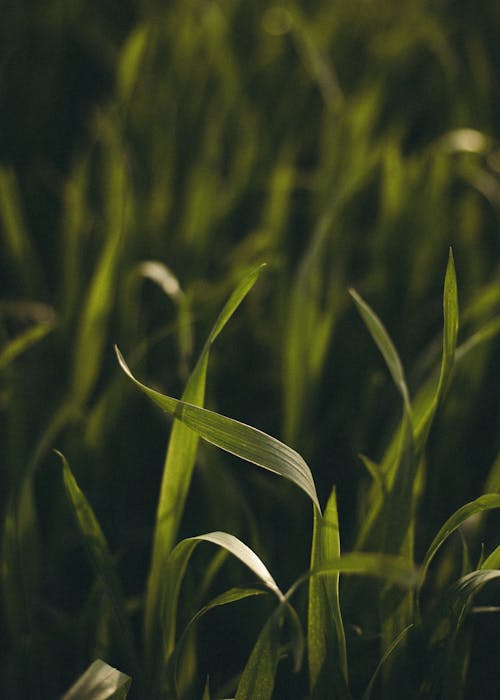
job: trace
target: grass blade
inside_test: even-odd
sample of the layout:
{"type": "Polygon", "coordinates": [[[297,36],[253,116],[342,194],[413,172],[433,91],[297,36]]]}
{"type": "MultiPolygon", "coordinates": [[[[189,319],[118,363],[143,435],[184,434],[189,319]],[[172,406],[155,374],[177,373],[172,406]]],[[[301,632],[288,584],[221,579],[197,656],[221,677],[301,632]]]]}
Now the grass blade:
{"type": "MultiPolygon", "coordinates": [[[[164,574],[164,567],[168,556],[174,546],[193,472],[199,436],[180,421],[175,420],[172,428],[165,461],[156,518],[152,560],[146,596],[145,635],[148,659],[154,665],[153,660],[160,645],[161,634],[158,628],[159,612],[166,585],[164,574]]],[[[264,266],[260,265],[250,270],[230,296],[215,323],[206,342],[199,359],[188,381],[182,399],[193,404],[203,405],[204,401],[206,376],[210,350],[213,343],[235,311],[256,282],[264,266]]],[[[131,376],[127,366],[127,373],[131,376]]]]}
{"type": "Polygon", "coordinates": [[[349,292],[355,302],[358,311],[383,357],[390,372],[394,382],[403,399],[406,413],[411,416],[411,411],[409,393],[402,364],[395,347],[390,337],[380,319],[369,306],[354,289],[350,289],[349,292]]]}
{"type": "Polygon", "coordinates": [[[64,485],[92,565],[106,594],[109,598],[119,629],[127,656],[134,669],[137,665],[132,634],[125,610],[124,598],[120,583],[117,577],[113,560],[107,542],[92,508],[77,483],[66,459],[60,452],[56,452],[62,461],[64,485]]]}
{"type": "MultiPolygon", "coordinates": [[[[339,598],[339,572],[335,572],[327,579],[322,577],[312,576],[309,582],[308,615],[308,653],[311,691],[314,697],[324,696],[327,687],[333,687],[334,680],[330,676],[341,674],[345,685],[348,679],[346,643],[339,598]]],[[[323,517],[315,510],[311,562],[311,567],[313,571],[330,561],[340,558],[340,546],[339,527],[335,488],[329,498],[323,517]]]]}
{"type": "Polygon", "coordinates": [[[125,700],[128,694],[131,682],[131,678],[125,674],[110,666],[101,660],[95,660],[75,683],[69,691],[63,696],[62,700],[125,700]]]}
{"type": "Polygon", "coordinates": [[[235,700],[271,700],[273,692],[277,667],[279,658],[279,625],[283,609],[281,605],[265,624],[252,651],[239,682],[235,700]]]}
{"type": "Polygon", "coordinates": [[[293,482],[309,496],[318,510],[320,509],[313,477],[307,464],[297,452],[278,440],[259,430],[248,425],[216,413],[162,394],[139,382],[132,374],[118,348],[116,348],[117,357],[122,368],[132,381],[151,399],[165,411],[199,434],[202,438],[226,451],[275,473],[293,482]]]}
{"type": "Polygon", "coordinates": [[[437,388],[424,415],[415,432],[415,440],[417,444],[417,449],[420,453],[424,447],[438,406],[447,389],[452,369],[454,365],[459,323],[458,314],[458,297],[456,277],[453,254],[450,248],[447,268],[445,278],[443,296],[443,343],[441,367],[437,388]]]}
{"type": "Polygon", "coordinates": [[[0,370],[2,370],[20,355],[33,345],[43,339],[47,334],[53,330],[54,324],[48,322],[45,322],[34,325],[8,342],[0,351],[0,370]]]}
{"type": "MultiPolygon", "coordinates": [[[[203,541],[215,544],[224,549],[237,558],[244,564],[260,579],[263,584],[277,596],[279,601],[284,601],[284,596],[266,567],[259,557],[246,545],[240,540],[231,534],[223,532],[212,532],[206,534],[184,539],[176,545],[169,556],[163,569],[164,585],[164,596],[161,602],[161,617],[159,622],[163,637],[162,642],[164,662],[168,662],[175,648],[176,634],[177,606],[182,583],[189,560],[197,545],[203,541]]],[[[153,683],[160,683],[166,668],[154,668],[153,683]]]]}
{"type": "Polygon", "coordinates": [[[445,522],[436,535],[428,549],[422,564],[422,582],[424,579],[430,564],[435,555],[446,539],[462,525],[467,519],[473,515],[496,508],[500,508],[500,494],[485,494],[460,508],[445,522]]]}

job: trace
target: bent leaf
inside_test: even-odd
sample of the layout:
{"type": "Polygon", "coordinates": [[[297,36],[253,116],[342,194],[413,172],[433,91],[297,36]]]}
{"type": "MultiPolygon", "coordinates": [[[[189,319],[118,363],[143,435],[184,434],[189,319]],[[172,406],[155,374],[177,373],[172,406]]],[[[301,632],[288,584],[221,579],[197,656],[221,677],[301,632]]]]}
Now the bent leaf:
{"type": "Polygon", "coordinates": [[[133,382],[153,401],[173,417],[181,421],[207,441],[241,458],[264,468],[292,481],[308,495],[320,512],[319,503],[313,478],[308,466],[302,457],[294,450],[270,435],[248,425],[214,412],[162,394],[144,385],[134,377],[119,350],[115,347],[120,366],[133,382]]]}

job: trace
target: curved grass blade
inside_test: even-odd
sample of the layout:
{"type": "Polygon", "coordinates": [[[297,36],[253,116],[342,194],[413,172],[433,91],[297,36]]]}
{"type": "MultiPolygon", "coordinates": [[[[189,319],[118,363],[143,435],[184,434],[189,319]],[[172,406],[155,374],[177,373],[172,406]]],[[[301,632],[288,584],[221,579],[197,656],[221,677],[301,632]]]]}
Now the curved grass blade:
{"type": "MultiPolygon", "coordinates": [[[[196,546],[203,541],[213,543],[224,549],[237,558],[251,570],[261,581],[265,586],[275,594],[280,602],[284,602],[284,596],[261,559],[246,545],[240,540],[231,534],[223,532],[212,532],[198,536],[184,539],[175,546],[167,560],[163,570],[163,574],[165,582],[164,591],[164,597],[161,602],[159,625],[160,624],[163,637],[162,644],[164,650],[163,657],[164,661],[168,662],[175,647],[177,610],[180,589],[189,560],[196,546]]],[[[153,683],[161,681],[161,677],[167,669],[156,668],[153,683]]]]}
{"type": "Polygon", "coordinates": [[[480,567],[482,569],[500,569],[500,546],[498,546],[482,563],[480,567]]]}
{"type": "Polygon", "coordinates": [[[0,370],[2,370],[12,362],[17,357],[24,352],[30,347],[44,338],[49,333],[53,330],[55,324],[48,322],[42,322],[31,327],[8,342],[0,351],[0,370]]]}
{"type": "Polygon", "coordinates": [[[181,421],[207,441],[241,458],[264,468],[292,481],[308,495],[320,512],[319,503],[313,478],[309,468],[304,460],[297,452],[278,440],[259,430],[248,425],[216,413],[162,394],[139,382],[132,374],[118,348],[115,348],[120,365],[129,378],[153,401],[173,417],[181,421]]]}
{"type": "Polygon", "coordinates": [[[56,451],[63,464],[63,476],[65,488],[92,565],[105,592],[108,596],[116,619],[128,658],[133,667],[137,667],[136,657],[131,629],[125,611],[125,604],[122,590],[107,542],[92,508],[77,483],[63,454],[56,451]]]}
{"type": "Polygon", "coordinates": [[[395,384],[403,399],[405,410],[407,414],[411,416],[411,407],[408,389],[402,364],[396,349],[387,331],[379,318],[369,306],[354,289],[350,289],[349,292],[355,303],[359,313],[384,359],[395,384]]]}
{"type": "MultiPolygon", "coordinates": [[[[327,688],[337,685],[332,675],[341,674],[345,685],[348,678],[346,644],[339,597],[339,571],[331,574],[330,578],[314,576],[309,580],[308,614],[308,649],[310,684],[313,697],[324,697],[327,688]]],[[[311,558],[311,570],[313,571],[330,561],[340,558],[340,545],[339,528],[335,488],[333,489],[325,509],[324,517],[315,510],[311,558]]]]}
{"type": "Polygon", "coordinates": [[[198,620],[213,609],[240,601],[250,597],[265,595],[266,591],[254,588],[232,588],[216,597],[198,611],[191,619],[186,626],[179,640],[176,644],[173,654],[169,661],[170,672],[173,673],[173,681],[169,681],[176,687],[178,693],[178,684],[177,680],[179,664],[185,642],[189,633],[198,620]]]}
{"type": "Polygon", "coordinates": [[[95,660],[75,683],[69,691],[63,696],[62,700],[126,700],[131,683],[131,678],[101,660],[95,660]]]}
{"type": "Polygon", "coordinates": [[[443,595],[439,605],[435,609],[430,611],[429,630],[429,657],[432,661],[427,677],[424,682],[425,698],[452,697],[448,692],[448,688],[455,688],[455,681],[457,672],[456,663],[457,649],[460,649],[460,635],[466,615],[471,611],[473,598],[489,582],[500,578],[500,570],[483,569],[474,571],[455,582],[443,595]]]}
{"type": "MultiPolygon", "coordinates": [[[[151,566],[148,581],[146,598],[145,629],[146,655],[149,663],[154,666],[154,659],[161,646],[160,642],[161,634],[158,625],[160,605],[163,597],[166,584],[163,571],[165,562],[175,543],[194,467],[199,437],[180,421],[175,420],[172,427],[165,461],[156,518],[151,566]]],[[[214,325],[206,342],[196,365],[188,380],[183,396],[184,400],[193,404],[203,405],[204,401],[206,377],[209,355],[213,343],[235,311],[256,282],[264,266],[260,264],[248,273],[229,297],[214,325]]]]}
{"type": "Polygon", "coordinates": [[[500,508],[500,494],[485,494],[460,508],[445,522],[436,535],[428,549],[422,564],[422,583],[424,579],[431,562],[438,550],[447,538],[463,524],[467,519],[473,515],[496,508],[500,508]]]}

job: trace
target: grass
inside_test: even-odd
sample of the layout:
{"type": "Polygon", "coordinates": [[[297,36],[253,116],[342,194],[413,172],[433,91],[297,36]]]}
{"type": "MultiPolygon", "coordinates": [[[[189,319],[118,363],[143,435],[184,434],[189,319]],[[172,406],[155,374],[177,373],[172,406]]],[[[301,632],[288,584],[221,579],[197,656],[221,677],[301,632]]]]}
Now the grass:
{"type": "Polygon", "coordinates": [[[465,2],[428,6],[407,0],[397,10],[384,2],[269,5],[263,2],[143,2],[109,10],[82,2],[11,11],[0,29],[5,54],[0,63],[0,127],[6,136],[0,155],[0,389],[2,452],[0,475],[1,546],[0,695],[10,698],[161,698],[294,698],[489,697],[496,693],[499,485],[498,382],[495,364],[500,329],[498,128],[496,6],[473,12],[465,2]]]}

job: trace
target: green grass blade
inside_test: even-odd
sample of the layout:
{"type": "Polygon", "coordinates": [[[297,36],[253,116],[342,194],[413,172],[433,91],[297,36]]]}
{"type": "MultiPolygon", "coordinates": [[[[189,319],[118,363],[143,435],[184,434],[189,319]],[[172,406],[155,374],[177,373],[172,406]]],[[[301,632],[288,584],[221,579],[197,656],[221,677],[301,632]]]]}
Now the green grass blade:
{"type": "Polygon", "coordinates": [[[405,638],[409,630],[413,628],[413,625],[409,625],[404,629],[403,629],[385,652],[379,662],[370,680],[362,697],[362,700],[371,700],[374,685],[380,672],[384,665],[405,638]]]}
{"type": "MultiPolygon", "coordinates": [[[[156,518],[152,560],[146,596],[145,633],[148,659],[153,659],[160,645],[158,640],[161,636],[158,629],[160,602],[163,598],[166,582],[163,573],[166,559],[174,546],[193,472],[199,436],[180,421],[175,420],[172,427],[164,467],[156,518]]],[[[264,266],[260,265],[250,270],[233,292],[224,306],[211,331],[198,361],[188,380],[183,396],[184,401],[200,405],[204,403],[206,377],[210,349],[213,343],[235,311],[256,282],[264,266]]]]}
{"type": "Polygon", "coordinates": [[[20,355],[33,345],[40,341],[49,333],[54,329],[54,324],[45,322],[34,325],[8,342],[0,351],[0,369],[1,371],[20,355]]]}
{"type": "Polygon", "coordinates": [[[457,670],[455,661],[457,650],[460,644],[465,619],[471,609],[473,598],[489,582],[500,579],[500,570],[482,569],[474,571],[455,582],[443,595],[438,605],[430,611],[428,618],[429,657],[432,661],[425,682],[426,697],[433,698],[447,697],[451,700],[452,696],[447,692],[447,688],[454,688],[457,670]]]}
{"type": "Polygon", "coordinates": [[[243,459],[275,473],[293,482],[309,496],[318,510],[320,509],[313,477],[307,464],[297,452],[278,440],[259,430],[240,422],[216,413],[162,394],[139,382],[132,374],[118,348],[116,348],[117,357],[122,368],[132,381],[153,401],[173,417],[181,421],[207,441],[243,459]]]}
{"type": "Polygon", "coordinates": [[[266,623],[261,632],[241,676],[236,693],[235,700],[271,700],[273,692],[277,667],[279,658],[279,626],[282,610],[281,605],[266,623]]]}
{"type": "Polygon", "coordinates": [[[28,232],[25,225],[22,209],[19,188],[15,174],[12,169],[0,166],[0,216],[5,244],[6,256],[15,270],[16,277],[23,286],[17,291],[35,298],[39,297],[42,278],[40,266],[28,232]]]}
{"type": "Polygon", "coordinates": [[[423,580],[431,562],[435,555],[446,539],[462,525],[467,519],[473,515],[496,508],[500,508],[500,494],[485,494],[460,508],[445,522],[436,535],[428,549],[422,564],[422,568],[423,580]]]}
{"type": "Polygon", "coordinates": [[[101,660],[95,660],[75,683],[67,693],[63,696],[62,700],[125,700],[128,694],[131,682],[131,678],[101,660]]]}
{"type": "MultiPolygon", "coordinates": [[[[198,536],[184,539],[176,545],[167,559],[162,571],[165,583],[164,588],[164,596],[161,602],[160,624],[163,637],[163,656],[164,662],[168,662],[175,647],[176,633],[177,607],[181,586],[190,557],[198,544],[203,541],[214,544],[224,549],[237,558],[251,570],[260,580],[263,584],[277,596],[279,601],[284,601],[284,596],[266,567],[259,557],[246,545],[233,535],[223,532],[212,532],[198,536]]],[[[167,669],[156,668],[153,683],[161,682],[161,677],[167,669]]]]}
{"type": "MultiPolygon", "coordinates": [[[[313,576],[309,582],[308,615],[308,654],[311,691],[318,697],[325,693],[327,687],[332,687],[333,680],[330,674],[341,672],[345,684],[348,678],[346,644],[339,597],[339,572],[335,572],[328,578],[313,576]]],[[[329,561],[340,558],[340,546],[339,527],[335,488],[330,495],[323,517],[315,510],[311,560],[311,569],[314,571],[329,561]]]]}
{"type": "Polygon", "coordinates": [[[436,391],[421,421],[416,428],[415,440],[419,451],[423,449],[438,406],[446,391],[454,364],[459,324],[458,313],[458,297],[456,275],[452,250],[450,248],[448,263],[445,278],[443,296],[443,345],[440,375],[436,391]]]}
{"type": "Polygon", "coordinates": [[[64,485],[92,565],[103,589],[109,598],[118,626],[121,638],[130,663],[136,668],[137,664],[132,634],[126,613],[123,593],[116,572],[113,560],[107,542],[93,510],[77,483],[66,459],[60,452],[56,452],[62,461],[64,485]]]}
{"type": "Polygon", "coordinates": [[[199,619],[215,608],[231,604],[252,597],[261,596],[267,593],[261,589],[251,588],[232,588],[219,595],[204,606],[193,616],[184,629],[180,638],[169,661],[169,669],[167,669],[167,674],[170,672],[174,676],[167,683],[175,687],[178,693],[177,671],[180,661],[184,644],[188,636],[188,634],[199,619]]]}
{"type": "Polygon", "coordinates": [[[411,411],[409,393],[402,364],[395,347],[387,331],[379,318],[369,306],[354,289],[350,289],[349,292],[355,302],[358,311],[383,357],[390,372],[394,382],[403,399],[406,412],[411,416],[411,411]]]}

